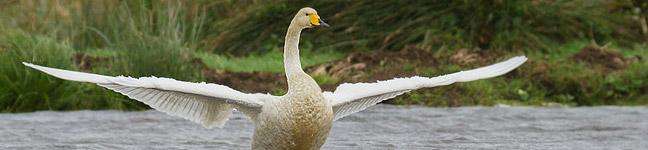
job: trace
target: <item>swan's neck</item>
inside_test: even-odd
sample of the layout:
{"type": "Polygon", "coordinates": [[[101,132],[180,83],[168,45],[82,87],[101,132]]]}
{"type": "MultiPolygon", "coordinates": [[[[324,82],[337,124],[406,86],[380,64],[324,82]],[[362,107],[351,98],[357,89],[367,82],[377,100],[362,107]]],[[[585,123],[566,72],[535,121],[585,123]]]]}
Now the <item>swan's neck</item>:
{"type": "Polygon", "coordinates": [[[292,22],[290,26],[289,26],[285,40],[284,51],[284,65],[287,79],[289,84],[291,83],[291,77],[297,74],[298,73],[304,73],[304,72],[301,67],[301,61],[300,63],[298,44],[299,44],[300,34],[302,29],[296,28],[298,27],[293,27],[293,26],[292,22]]]}

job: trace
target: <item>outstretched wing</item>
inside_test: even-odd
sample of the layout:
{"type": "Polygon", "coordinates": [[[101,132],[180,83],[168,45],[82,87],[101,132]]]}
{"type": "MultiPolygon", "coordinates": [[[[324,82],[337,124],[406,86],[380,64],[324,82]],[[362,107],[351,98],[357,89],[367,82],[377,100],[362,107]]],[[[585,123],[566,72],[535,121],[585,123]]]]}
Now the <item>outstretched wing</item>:
{"type": "Polygon", "coordinates": [[[380,102],[397,96],[409,91],[419,89],[447,85],[457,82],[464,82],[493,77],[504,74],[516,68],[522,64],[528,59],[524,56],[517,56],[503,62],[501,62],[488,66],[467,71],[463,71],[431,78],[414,76],[415,77],[403,78],[399,78],[383,81],[379,81],[376,83],[358,83],[352,84],[346,83],[341,85],[333,92],[325,92],[323,93],[326,99],[330,101],[333,107],[334,117],[334,121],[356,112],[363,110],[380,102]]]}
{"type": "Polygon", "coordinates": [[[207,128],[217,127],[222,128],[234,108],[244,113],[253,120],[261,112],[264,102],[276,99],[276,96],[264,94],[249,94],[243,93],[222,85],[207,83],[195,83],[179,81],[168,78],[149,77],[135,78],[120,76],[114,77],[88,73],[64,70],[53,68],[45,67],[23,62],[23,64],[62,79],[83,82],[91,82],[123,94],[133,99],[140,101],[161,112],[191,120],[202,125],[207,128]]]}

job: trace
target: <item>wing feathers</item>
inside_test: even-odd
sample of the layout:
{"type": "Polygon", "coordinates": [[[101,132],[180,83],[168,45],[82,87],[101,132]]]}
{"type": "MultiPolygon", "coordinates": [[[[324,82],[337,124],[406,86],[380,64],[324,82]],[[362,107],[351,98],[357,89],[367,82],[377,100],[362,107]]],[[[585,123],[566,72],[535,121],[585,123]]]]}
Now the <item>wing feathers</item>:
{"type": "MultiPolygon", "coordinates": [[[[150,89],[135,89],[114,84],[99,84],[99,85],[123,94],[130,98],[138,100],[146,104],[159,111],[164,112],[170,115],[182,117],[203,125],[208,128],[215,127],[222,127],[226,121],[229,115],[220,115],[215,118],[211,118],[203,115],[195,115],[199,112],[212,111],[198,105],[204,106],[209,104],[216,105],[230,105],[225,103],[217,104],[212,103],[209,101],[214,101],[213,98],[170,91],[165,91],[150,89]]],[[[232,108],[226,109],[216,113],[230,114],[232,108]]]]}
{"type": "Polygon", "coordinates": [[[101,83],[109,83],[111,82],[106,79],[112,78],[114,78],[113,77],[94,74],[88,73],[71,71],[65,70],[46,67],[35,65],[28,63],[23,62],[23,64],[27,66],[44,72],[56,77],[63,79],[74,81],[84,82],[101,83]]]}
{"type": "Polygon", "coordinates": [[[91,82],[117,92],[144,103],[159,111],[191,120],[209,128],[216,126],[221,128],[227,120],[233,108],[235,108],[247,115],[253,120],[260,111],[265,101],[276,99],[275,96],[264,94],[245,94],[225,86],[215,84],[183,82],[172,79],[166,78],[149,77],[135,78],[121,76],[115,77],[52,68],[35,65],[27,63],[23,64],[62,79],[84,82],[91,82]]]}
{"type": "Polygon", "coordinates": [[[322,93],[332,103],[335,117],[335,120],[365,109],[378,103],[384,100],[389,99],[409,91],[422,88],[426,88],[447,85],[457,82],[465,82],[494,77],[497,76],[502,75],[516,68],[528,60],[525,56],[517,56],[505,61],[488,66],[467,71],[462,71],[454,73],[431,78],[414,76],[409,78],[400,78],[384,81],[379,81],[376,83],[358,83],[352,84],[346,83],[339,86],[333,93],[329,92],[322,93]]]}
{"type": "Polygon", "coordinates": [[[365,109],[361,107],[367,106],[368,107],[374,105],[379,102],[386,99],[390,99],[395,97],[406,92],[411,91],[409,90],[402,90],[404,91],[400,91],[384,94],[371,97],[368,97],[362,98],[366,100],[358,101],[350,101],[346,103],[342,104],[339,104],[334,107],[333,106],[334,120],[335,120],[339,119],[345,116],[364,110],[365,109]]]}

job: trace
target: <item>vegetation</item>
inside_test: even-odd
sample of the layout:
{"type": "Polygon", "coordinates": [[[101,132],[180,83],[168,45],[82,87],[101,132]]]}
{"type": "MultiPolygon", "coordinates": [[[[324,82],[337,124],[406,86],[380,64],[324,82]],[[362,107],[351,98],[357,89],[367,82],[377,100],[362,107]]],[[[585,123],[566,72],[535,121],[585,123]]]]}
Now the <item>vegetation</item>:
{"type": "MultiPolygon", "coordinates": [[[[454,64],[447,57],[456,55],[459,49],[475,49],[480,56],[491,54],[498,57],[488,58],[488,63],[524,53],[531,59],[518,70],[499,78],[415,91],[389,102],[397,104],[418,104],[430,106],[461,106],[506,104],[543,106],[640,105],[648,105],[648,41],[648,28],[646,21],[648,3],[634,0],[503,0],[483,1],[461,0],[393,1],[350,0],[346,1],[253,0],[183,1],[166,0],[162,1],[139,0],[133,1],[74,1],[70,0],[48,1],[0,1],[0,58],[4,63],[0,67],[0,112],[20,112],[40,110],[112,109],[137,110],[149,108],[143,104],[92,84],[64,81],[25,67],[20,63],[25,62],[65,69],[112,75],[143,76],[162,76],[188,81],[212,81],[210,70],[224,70],[237,72],[258,73],[280,79],[282,70],[282,48],[284,32],[295,11],[304,6],[316,8],[331,28],[304,31],[300,48],[303,66],[308,67],[342,58],[349,54],[360,52],[394,52],[409,46],[429,52],[431,57],[438,60],[435,66],[426,66],[415,61],[394,66],[386,65],[367,69],[372,71],[360,76],[358,81],[373,79],[385,68],[395,67],[429,77],[480,66],[485,63],[454,64]],[[575,57],[587,47],[603,48],[620,53],[623,67],[608,69],[575,57]]],[[[322,84],[333,87],[341,82],[356,81],[330,74],[320,74],[313,77],[322,84]]],[[[273,89],[264,92],[281,93],[286,89],[279,84],[272,84],[273,89]]]]}
{"type": "Polygon", "coordinates": [[[588,39],[598,43],[619,42],[628,47],[633,42],[643,42],[646,36],[639,34],[639,21],[631,19],[636,13],[628,12],[642,4],[621,0],[532,0],[528,1],[512,0],[439,0],[417,1],[384,1],[378,2],[370,0],[335,1],[314,1],[281,0],[277,1],[261,1],[247,5],[234,16],[215,23],[215,28],[209,28],[209,34],[205,35],[211,42],[205,50],[238,54],[269,50],[263,47],[270,45],[280,46],[281,36],[295,11],[304,6],[310,6],[318,9],[324,20],[332,24],[330,29],[315,31],[304,36],[303,41],[313,42],[313,45],[322,45],[316,50],[361,51],[397,51],[408,45],[414,45],[430,51],[439,51],[478,47],[484,49],[511,51],[524,49],[539,50],[546,50],[549,45],[562,44],[575,39],[588,39]]]}
{"type": "MultiPolygon", "coordinates": [[[[623,69],[612,71],[599,68],[588,63],[574,60],[574,55],[590,44],[581,40],[550,48],[557,53],[548,54],[540,52],[526,54],[531,59],[517,70],[501,77],[485,80],[481,80],[468,83],[459,83],[453,86],[448,86],[416,91],[392,101],[397,104],[413,104],[433,106],[496,105],[500,104],[513,105],[547,106],[551,107],[562,106],[624,105],[648,105],[648,95],[644,94],[648,89],[646,81],[648,80],[647,71],[648,66],[645,60],[626,60],[637,62],[630,63],[623,69]]],[[[624,48],[614,45],[610,45],[611,49],[619,50],[624,58],[648,58],[648,45],[642,44],[632,48],[624,48]]],[[[452,67],[439,68],[431,72],[422,72],[423,75],[430,76],[458,71],[463,69],[452,67]]]]}
{"type": "Polygon", "coordinates": [[[52,38],[44,36],[34,36],[22,31],[6,31],[0,38],[0,53],[1,51],[0,59],[5,62],[0,67],[0,107],[2,112],[14,112],[40,110],[67,110],[90,109],[122,109],[135,108],[142,109],[141,105],[120,97],[117,95],[91,84],[82,84],[67,82],[45,74],[32,70],[26,69],[22,62],[27,62],[60,68],[73,70],[77,67],[71,60],[74,52],[69,45],[59,43],[52,38]]]}

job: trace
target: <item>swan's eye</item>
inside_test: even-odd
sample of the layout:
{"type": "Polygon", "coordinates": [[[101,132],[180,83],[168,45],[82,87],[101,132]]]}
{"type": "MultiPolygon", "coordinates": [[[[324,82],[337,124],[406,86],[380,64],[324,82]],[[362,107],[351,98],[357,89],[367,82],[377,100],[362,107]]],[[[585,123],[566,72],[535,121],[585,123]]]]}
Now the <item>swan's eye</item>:
{"type": "Polygon", "coordinates": [[[308,12],[307,14],[306,12],[306,16],[309,16],[308,12]]]}

